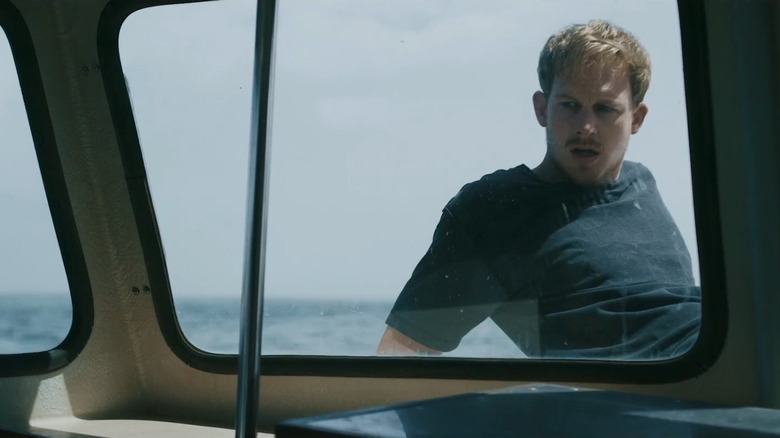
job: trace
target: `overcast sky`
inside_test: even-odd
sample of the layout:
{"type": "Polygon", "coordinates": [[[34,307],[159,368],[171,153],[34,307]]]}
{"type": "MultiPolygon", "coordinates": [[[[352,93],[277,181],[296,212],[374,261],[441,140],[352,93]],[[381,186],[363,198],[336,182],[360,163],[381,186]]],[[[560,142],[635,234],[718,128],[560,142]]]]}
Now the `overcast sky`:
{"type": "MultiPolygon", "coordinates": [[[[273,91],[272,154],[267,296],[394,298],[427,248],[443,205],[465,184],[495,170],[525,163],[534,167],[544,155],[544,132],[533,117],[531,94],[539,88],[535,71],[540,49],[550,34],[569,24],[603,17],[633,32],[647,48],[653,61],[653,78],[646,100],[651,110],[640,133],[632,138],[627,158],[644,163],[654,172],[663,196],[696,260],[679,35],[675,2],[438,0],[372,1],[280,0],[273,91]]],[[[131,90],[135,114],[175,296],[196,295],[240,295],[244,233],[255,3],[245,0],[228,1],[158,7],[137,12],[128,18],[119,37],[122,63],[131,90]]],[[[0,174],[12,183],[0,185],[0,197],[4,206],[1,257],[4,281],[0,292],[63,289],[64,279],[48,215],[39,198],[42,191],[23,114],[5,40],[0,45],[0,139],[13,147],[10,158],[0,161],[0,174]],[[28,167],[12,163],[17,154],[28,158],[28,167]]]]}
{"type": "Polygon", "coordinates": [[[61,259],[44,193],[18,79],[7,38],[4,32],[0,32],[0,150],[2,154],[0,161],[0,211],[0,222],[0,294],[12,294],[22,292],[67,292],[68,288],[61,259]]]}

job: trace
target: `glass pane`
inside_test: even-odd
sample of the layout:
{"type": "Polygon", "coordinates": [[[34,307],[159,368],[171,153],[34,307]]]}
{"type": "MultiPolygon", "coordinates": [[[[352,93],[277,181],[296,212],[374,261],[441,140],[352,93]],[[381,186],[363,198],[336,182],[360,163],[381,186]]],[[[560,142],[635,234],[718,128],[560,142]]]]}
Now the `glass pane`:
{"type": "Polygon", "coordinates": [[[72,322],[72,309],[67,281],[43,186],[16,71],[9,44],[4,32],[0,32],[0,140],[2,156],[0,160],[0,174],[3,182],[0,186],[0,205],[3,211],[0,229],[0,274],[3,281],[0,285],[0,354],[26,353],[50,350],[62,342],[69,332],[72,322]]]}
{"type": "MultiPolygon", "coordinates": [[[[643,359],[678,353],[652,338],[673,337],[682,352],[689,346],[684,340],[697,335],[698,291],[686,248],[696,249],[693,217],[681,55],[676,2],[552,1],[400,1],[368,2],[346,1],[281,2],[275,65],[267,297],[288,302],[287,310],[268,310],[265,351],[300,354],[374,355],[392,307],[403,290],[390,322],[412,340],[450,356],[493,357],[553,356],[643,359]],[[655,175],[660,193],[680,231],[667,221],[647,190],[618,198],[642,214],[613,214],[617,206],[580,203],[573,188],[557,194],[531,170],[544,160],[549,135],[536,118],[531,96],[540,88],[536,70],[540,52],[549,36],[571,23],[585,23],[594,18],[608,19],[635,34],[653,58],[653,81],[645,100],[650,112],[640,132],[631,139],[626,159],[642,163],[655,175]],[[461,187],[499,169],[515,169],[470,188],[452,202],[461,187]],[[562,201],[552,209],[518,194],[523,185],[536,196],[562,201]],[[628,263],[653,259],[645,267],[622,274],[628,263]],[[500,203],[522,205],[513,211],[500,203]],[[502,198],[481,202],[480,196],[502,198]],[[520,213],[541,218],[529,220],[520,213]]],[[[605,149],[614,141],[606,124],[594,136],[605,149]]],[[[627,165],[623,177],[639,174],[638,166],[627,165]]],[[[572,92],[581,104],[587,100],[577,87],[572,92]]],[[[645,173],[636,184],[651,183],[645,173]]]]}
{"type": "Polygon", "coordinates": [[[254,0],[233,0],[161,6],[139,10],[127,18],[120,33],[120,54],[131,97],[165,255],[174,302],[183,333],[195,346],[211,352],[234,353],[238,350],[238,317],[241,291],[250,123],[255,7],[254,0]]]}
{"type": "MultiPolygon", "coordinates": [[[[590,201],[615,195],[633,210],[629,219],[609,216],[612,199],[589,204],[566,199],[556,205],[551,228],[507,237],[484,224],[496,204],[476,204],[452,216],[475,225],[457,245],[476,245],[456,256],[472,263],[450,279],[446,261],[436,261],[430,269],[446,283],[457,280],[469,287],[429,286],[436,298],[405,292],[404,323],[428,332],[416,341],[424,345],[436,336],[451,338],[430,347],[450,356],[487,357],[549,356],[649,359],[685,351],[682,329],[694,340],[698,327],[698,279],[679,33],[675,2],[551,1],[280,1],[272,104],[272,147],[264,354],[374,355],[386,328],[386,320],[400,292],[420,282],[412,273],[429,250],[443,210],[464,185],[504,168],[530,185],[550,185],[532,170],[543,161],[552,130],[540,127],[531,98],[540,87],[536,72],[540,51],[550,35],[568,25],[602,17],[634,33],[652,57],[652,83],[644,101],[650,110],[624,158],[644,164],[654,176],[671,220],[655,200],[618,196],[653,184],[641,166],[627,164],[612,192],[590,191],[590,201]],[[491,258],[475,239],[489,231],[499,245],[521,247],[534,237],[541,258],[557,268],[524,265],[503,248],[491,258]],[[575,336],[616,327],[618,342],[597,339],[585,345],[575,336]],[[656,326],[672,324],[678,342],[660,348],[645,341],[669,336],[656,326]],[[583,223],[585,248],[576,239],[552,239],[583,223]],[[643,265],[640,277],[612,275],[643,265]],[[674,322],[664,318],[676,307],[686,308],[674,322]],[[585,281],[597,281],[586,288],[565,289],[585,281]],[[422,310],[408,305],[422,300],[429,304],[422,310]],[[545,245],[558,247],[559,253],[544,252],[545,245]],[[605,220],[591,222],[604,211],[605,220]]],[[[216,352],[237,352],[247,153],[252,31],[250,2],[219,2],[206,5],[179,5],[140,11],[128,19],[120,39],[124,67],[133,92],[134,105],[182,329],[197,347],[216,352]],[[157,13],[181,16],[182,30],[156,25],[157,13]]],[[[616,109],[601,101],[590,103],[576,85],[571,93],[594,119],[616,109]]],[[[609,139],[606,126],[596,142],[576,152],[585,165],[609,139]]],[[[454,225],[442,224],[443,235],[454,225]]]]}

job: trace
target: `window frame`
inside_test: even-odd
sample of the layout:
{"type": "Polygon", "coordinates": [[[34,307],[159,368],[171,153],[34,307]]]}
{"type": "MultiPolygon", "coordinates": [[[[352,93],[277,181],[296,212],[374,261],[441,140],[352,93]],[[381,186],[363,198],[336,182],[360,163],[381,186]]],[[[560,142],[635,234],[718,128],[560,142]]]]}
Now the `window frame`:
{"type": "MultiPolygon", "coordinates": [[[[416,378],[523,381],[529,380],[622,383],[665,383],[683,380],[700,374],[715,362],[724,344],[727,318],[726,292],[717,182],[705,14],[703,1],[678,1],[689,131],[692,180],[703,298],[700,337],[690,351],[676,358],[661,361],[633,362],[605,360],[582,360],[459,358],[298,356],[262,356],[263,375],[355,377],[416,378]]],[[[118,41],[121,25],[131,13],[147,7],[195,2],[201,0],[150,0],[116,1],[107,4],[98,28],[98,52],[122,157],[149,277],[158,323],[168,346],[183,362],[199,370],[223,374],[235,374],[238,369],[238,356],[205,352],[192,345],[183,335],[175,314],[159,231],[156,222],[131,105],[120,62],[118,41]]],[[[262,29],[266,37],[272,37],[275,29],[262,29]]],[[[257,151],[256,156],[265,156],[265,151],[257,151]]],[[[254,130],[260,122],[252,119],[254,130]]]]}
{"type": "Polygon", "coordinates": [[[53,371],[64,367],[73,362],[86,344],[90,336],[94,319],[91,286],[66,184],[49,112],[35,49],[30,34],[23,17],[16,7],[8,0],[0,0],[0,26],[5,31],[13,57],[47,201],[66,275],[73,309],[71,328],[61,343],[50,350],[39,352],[11,354],[0,354],[0,377],[34,375],[53,371]]]}

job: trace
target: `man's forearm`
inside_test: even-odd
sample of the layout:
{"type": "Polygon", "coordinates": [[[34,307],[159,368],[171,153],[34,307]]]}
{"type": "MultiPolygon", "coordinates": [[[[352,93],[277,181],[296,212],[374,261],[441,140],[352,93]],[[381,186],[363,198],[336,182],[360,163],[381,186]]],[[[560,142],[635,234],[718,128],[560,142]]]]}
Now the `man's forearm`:
{"type": "Polygon", "coordinates": [[[424,355],[428,354],[439,355],[441,351],[429,348],[410,338],[392,327],[388,326],[379,343],[376,353],[378,355],[424,355]]]}

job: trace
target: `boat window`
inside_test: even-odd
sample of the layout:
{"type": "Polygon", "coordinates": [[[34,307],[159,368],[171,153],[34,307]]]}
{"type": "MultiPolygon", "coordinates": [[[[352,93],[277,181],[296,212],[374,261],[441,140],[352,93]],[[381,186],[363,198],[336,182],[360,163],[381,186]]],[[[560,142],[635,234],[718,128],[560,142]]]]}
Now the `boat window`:
{"type": "MultiPolygon", "coordinates": [[[[374,356],[381,339],[392,338],[394,347],[378,353],[397,354],[443,351],[443,356],[505,358],[539,357],[644,360],[667,358],[684,353],[697,340],[700,299],[679,24],[675,1],[360,1],[281,0],[278,5],[271,116],[271,157],[263,351],[267,355],[374,356]],[[541,112],[535,112],[538,55],[550,36],[569,25],[602,18],[634,34],[652,59],[652,82],[641,105],[617,92],[628,76],[594,66],[555,76],[541,112]],[[582,128],[593,141],[568,142],[582,128]],[[594,98],[592,82],[613,87],[594,98]],[[616,168],[627,140],[626,164],[616,168]]],[[[123,67],[128,80],[180,327],[189,341],[203,351],[237,353],[248,160],[254,6],[250,0],[149,8],[135,13],[124,23],[119,41],[123,67]]]]}
{"type": "Polygon", "coordinates": [[[0,30],[0,140],[1,148],[0,173],[3,183],[0,187],[0,206],[2,210],[0,232],[0,276],[3,280],[0,286],[0,355],[39,352],[55,348],[67,337],[72,324],[72,308],[69,288],[41,176],[16,69],[6,34],[0,30]]]}
{"type": "Polygon", "coordinates": [[[238,318],[241,290],[247,184],[256,1],[250,0],[233,0],[159,6],[136,11],[125,20],[120,32],[120,56],[129,91],[165,256],[170,285],[179,324],[186,338],[201,350],[234,354],[238,349],[238,318]]]}

